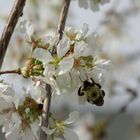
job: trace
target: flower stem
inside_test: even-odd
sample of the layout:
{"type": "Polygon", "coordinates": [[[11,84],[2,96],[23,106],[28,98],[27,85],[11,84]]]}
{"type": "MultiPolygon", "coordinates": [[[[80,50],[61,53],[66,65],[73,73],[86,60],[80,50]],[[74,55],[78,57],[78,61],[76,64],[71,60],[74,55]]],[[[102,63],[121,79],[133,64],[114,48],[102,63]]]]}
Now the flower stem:
{"type": "Polygon", "coordinates": [[[0,41],[0,70],[5,56],[6,51],[8,47],[9,42],[15,28],[18,21],[19,17],[23,15],[23,9],[25,5],[26,0],[15,0],[14,6],[13,7],[11,11],[7,22],[3,31],[0,41]]]}

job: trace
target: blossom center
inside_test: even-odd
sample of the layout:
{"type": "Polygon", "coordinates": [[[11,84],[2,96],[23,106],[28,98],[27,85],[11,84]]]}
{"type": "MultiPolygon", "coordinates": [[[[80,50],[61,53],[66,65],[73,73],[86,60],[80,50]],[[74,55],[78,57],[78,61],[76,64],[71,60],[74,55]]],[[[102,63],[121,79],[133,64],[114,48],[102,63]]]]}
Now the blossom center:
{"type": "Polygon", "coordinates": [[[36,121],[37,120],[39,120],[39,118],[41,115],[43,111],[43,106],[42,104],[38,104],[35,100],[30,97],[26,97],[25,100],[22,105],[18,106],[18,112],[22,120],[22,124],[21,125],[23,129],[25,125],[26,126],[30,126],[28,125],[36,121]]]}

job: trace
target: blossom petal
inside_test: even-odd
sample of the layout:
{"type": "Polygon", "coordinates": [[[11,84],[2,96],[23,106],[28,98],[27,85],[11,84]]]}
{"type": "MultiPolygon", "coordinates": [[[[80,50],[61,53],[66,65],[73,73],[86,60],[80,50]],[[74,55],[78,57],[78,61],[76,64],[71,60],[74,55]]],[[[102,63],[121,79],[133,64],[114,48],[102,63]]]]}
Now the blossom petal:
{"type": "Polygon", "coordinates": [[[99,59],[101,60],[97,60],[95,63],[95,65],[98,67],[96,68],[107,69],[110,67],[108,67],[110,63],[110,61],[109,60],[99,59]]]}
{"type": "Polygon", "coordinates": [[[69,118],[64,121],[65,124],[71,124],[75,122],[79,117],[79,112],[75,111],[73,113],[72,111],[69,115],[69,118]]]}
{"type": "Polygon", "coordinates": [[[7,132],[5,136],[7,140],[17,140],[21,137],[19,135],[19,131],[16,127],[13,131],[9,131],[8,134],[7,132]]]}
{"type": "Polygon", "coordinates": [[[79,30],[77,35],[76,38],[77,39],[79,40],[86,36],[86,35],[88,32],[89,31],[88,24],[84,23],[80,30],[79,30]]]}
{"type": "Polygon", "coordinates": [[[68,51],[70,47],[70,42],[65,38],[63,39],[59,42],[59,43],[57,47],[57,54],[59,58],[62,58],[68,51]]]}
{"type": "Polygon", "coordinates": [[[65,58],[59,63],[59,68],[60,72],[59,70],[59,75],[63,74],[71,70],[73,66],[74,62],[74,59],[69,57],[65,58]]]}
{"type": "Polygon", "coordinates": [[[20,124],[21,124],[21,120],[20,116],[16,113],[12,113],[11,119],[13,123],[14,123],[17,128],[19,128],[20,124]]]}
{"type": "MultiPolygon", "coordinates": [[[[8,102],[6,102],[3,98],[1,99],[0,100],[0,112],[4,110],[13,106],[13,104],[8,102]]],[[[1,115],[1,114],[0,113],[0,115],[1,115]]]]}
{"type": "Polygon", "coordinates": [[[46,51],[45,54],[45,63],[48,64],[51,60],[52,62],[53,58],[50,52],[46,51]]]}
{"type": "Polygon", "coordinates": [[[39,139],[39,136],[37,134],[39,133],[37,133],[39,129],[39,122],[37,121],[35,122],[30,125],[31,127],[32,132],[36,138],[37,139],[39,139]]]}
{"type": "Polygon", "coordinates": [[[52,129],[47,128],[45,127],[41,127],[41,128],[45,133],[49,135],[53,134],[56,130],[56,128],[52,129]]]}
{"type": "Polygon", "coordinates": [[[87,44],[85,42],[81,41],[80,43],[76,43],[74,48],[74,52],[75,56],[79,57],[82,56],[83,56],[85,49],[86,51],[87,44]]]}
{"type": "Polygon", "coordinates": [[[43,78],[41,79],[47,83],[47,84],[51,85],[53,92],[57,94],[58,95],[60,95],[60,91],[58,85],[56,81],[53,77],[54,76],[54,72],[52,71],[48,71],[50,72],[46,73],[45,78],[43,78]]]}
{"type": "Polygon", "coordinates": [[[21,22],[20,23],[20,30],[22,33],[26,33],[28,36],[31,41],[31,37],[34,33],[34,29],[30,22],[26,20],[25,20],[21,22]]]}
{"type": "Polygon", "coordinates": [[[75,132],[68,128],[64,128],[64,132],[63,137],[64,135],[65,140],[79,140],[79,138],[77,134],[75,132]]]}
{"type": "Polygon", "coordinates": [[[9,103],[15,102],[14,101],[14,100],[12,96],[8,96],[3,94],[2,96],[5,101],[9,103]]]}
{"type": "Polygon", "coordinates": [[[30,129],[26,129],[23,133],[22,138],[22,140],[35,140],[35,138],[33,134],[30,129]]]}
{"type": "Polygon", "coordinates": [[[12,86],[9,85],[4,83],[0,83],[0,94],[4,94],[12,96],[15,94],[13,89],[12,86]]]}

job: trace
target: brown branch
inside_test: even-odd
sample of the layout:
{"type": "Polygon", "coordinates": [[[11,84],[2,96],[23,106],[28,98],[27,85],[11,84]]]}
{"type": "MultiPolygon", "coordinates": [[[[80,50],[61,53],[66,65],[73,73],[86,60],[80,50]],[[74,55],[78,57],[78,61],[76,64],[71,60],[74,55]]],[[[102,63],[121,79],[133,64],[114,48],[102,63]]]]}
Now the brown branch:
{"type": "Polygon", "coordinates": [[[0,71],[0,75],[5,74],[21,74],[21,73],[20,69],[14,69],[16,70],[12,70],[0,71]]]}
{"type": "Polygon", "coordinates": [[[19,17],[23,15],[23,9],[25,5],[26,0],[15,0],[14,6],[13,7],[11,11],[7,22],[3,31],[0,42],[0,70],[5,56],[5,55],[9,42],[14,30],[19,18],[19,17]]]}
{"type": "Polygon", "coordinates": [[[70,5],[71,0],[64,0],[64,3],[61,11],[59,20],[58,25],[57,32],[59,35],[59,40],[61,40],[63,35],[63,33],[65,26],[66,21],[68,13],[68,12],[70,5]]]}
{"type": "MultiPolygon", "coordinates": [[[[70,5],[71,0],[64,0],[64,1],[61,11],[58,23],[57,29],[57,33],[59,36],[58,43],[56,44],[58,44],[60,40],[61,40],[63,36],[63,32],[65,27],[67,17],[70,5]]],[[[56,46],[53,47],[53,52],[51,53],[56,54],[56,46]]]]}

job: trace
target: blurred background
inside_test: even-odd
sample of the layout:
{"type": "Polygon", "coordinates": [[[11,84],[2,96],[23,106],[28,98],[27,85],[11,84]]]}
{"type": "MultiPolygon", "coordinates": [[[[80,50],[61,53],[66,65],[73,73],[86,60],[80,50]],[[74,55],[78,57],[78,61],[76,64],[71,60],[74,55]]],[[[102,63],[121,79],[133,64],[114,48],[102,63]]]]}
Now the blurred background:
{"type": "MultiPolygon", "coordinates": [[[[99,43],[102,47],[103,50],[102,57],[111,61],[106,72],[104,72],[104,88],[106,92],[105,103],[103,107],[97,107],[92,105],[86,104],[86,106],[80,105],[78,103],[75,96],[70,95],[70,97],[66,95],[62,97],[55,102],[52,107],[53,112],[57,114],[63,112],[65,116],[69,111],[73,110],[77,110],[84,114],[92,114],[93,118],[93,125],[94,129],[93,134],[93,140],[140,140],[140,69],[140,0],[111,0],[111,2],[101,6],[99,11],[94,12],[90,9],[84,9],[79,7],[77,0],[72,0],[68,17],[67,25],[71,25],[77,28],[81,27],[83,23],[88,23],[91,32],[96,31],[99,37],[99,43]],[[101,126],[103,119],[106,123],[106,125],[101,126]],[[73,101],[73,104],[70,102],[73,101]]],[[[19,22],[27,18],[34,26],[39,35],[48,34],[52,34],[55,32],[57,23],[59,16],[60,11],[62,4],[62,0],[47,0],[41,1],[35,0],[27,1],[23,16],[19,22]]],[[[20,32],[18,24],[10,43],[4,62],[2,69],[4,70],[11,69],[15,69],[23,65],[25,61],[29,51],[29,47],[24,36],[20,32]]],[[[0,35],[1,35],[9,13],[11,9],[14,2],[13,0],[5,0],[7,1],[0,0],[0,35]]],[[[7,82],[13,83],[14,88],[20,93],[22,85],[27,86],[31,81],[26,80],[19,76],[11,75],[2,76],[0,78],[0,80],[3,79],[7,82]]],[[[4,140],[3,134],[1,134],[0,140],[4,140]]]]}

